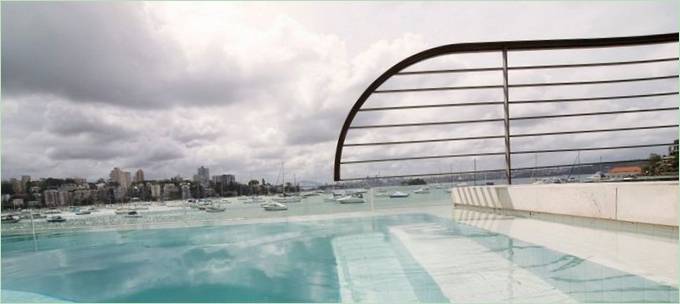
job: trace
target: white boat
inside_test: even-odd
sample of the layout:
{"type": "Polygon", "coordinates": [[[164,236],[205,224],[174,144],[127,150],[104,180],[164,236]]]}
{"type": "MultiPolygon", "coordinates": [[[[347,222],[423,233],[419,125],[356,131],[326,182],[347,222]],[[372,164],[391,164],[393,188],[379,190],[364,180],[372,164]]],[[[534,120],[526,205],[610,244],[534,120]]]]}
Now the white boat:
{"type": "Polygon", "coordinates": [[[284,211],[288,209],[288,207],[284,204],[276,202],[272,202],[268,203],[263,206],[264,210],[269,211],[284,211]]]}
{"type": "Polygon", "coordinates": [[[20,218],[14,215],[5,215],[7,216],[2,216],[1,222],[4,223],[16,223],[20,221],[20,218]]]}
{"type": "Polygon", "coordinates": [[[126,208],[119,208],[115,210],[115,214],[120,215],[127,214],[132,210],[130,210],[126,208]]]}
{"type": "Polygon", "coordinates": [[[252,197],[251,197],[247,200],[242,203],[247,204],[262,203],[266,201],[264,199],[259,197],[254,196],[252,197]]]}
{"type": "Polygon", "coordinates": [[[222,207],[212,206],[205,208],[205,210],[206,212],[211,213],[224,212],[226,209],[222,207]]]}
{"type": "Polygon", "coordinates": [[[347,196],[337,199],[338,202],[342,204],[347,204],[362,203],[366,203],[366,202],[360,194],[358,195],[353,195],[347,196]]]}
{"type": "Polygon", "coordinates": [[[409,194],[404,192],[397,191],[391,194],[390,193],[390,198],[404,198],[409,196],[409,194]]]}
{"type": "Polygon", "coordinates": [[[280,203],[300,203],[301,201],[301,199],[297,197],[280,197],[276,198],[272,198],[273,201],[280,203]]]}
{"type": "Polygon", "coordinates": [[[61,212],[60,210],[56,209],[50,209],[44,212],[46,214],[60,214],[61,212]]]}
{"type": "Polygon", "coordinates": [[[79,215],[84,215],[91,214],[91,212],[87,210],[83,210],[85,211],[78,211],[74,214],[79,215]]]}
{"type": "Polygon", "coordinates": [[[429,189],[427,188],[420,188],[416,190],[413,192],[416,194],[426,194],[430,193],[429,189]]]}

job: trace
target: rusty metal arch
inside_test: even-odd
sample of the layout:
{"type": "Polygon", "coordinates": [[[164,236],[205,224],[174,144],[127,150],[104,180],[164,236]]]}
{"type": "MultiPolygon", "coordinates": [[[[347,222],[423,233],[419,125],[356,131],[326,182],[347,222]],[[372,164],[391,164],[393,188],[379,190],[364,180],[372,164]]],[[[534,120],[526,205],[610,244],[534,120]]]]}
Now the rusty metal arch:
{"type": "MultiPolygon", "coordinates": [[[[334,161],[334,180],[339,181],[343,180],[340,173],[342,161],[342,155],[347,133],[355,117],[368,98],[383,84],[393,76],[398,74],[408,67],[420,62],[440,56],[461,53],[472,53],[498,51],[503,53],[504,66],[500,68],[478,69],[444,70],[438,72],[442,73],[462,71],[502,70],[504,75],[505,115],[506,167],[505,169],[509,185],[511,182],[510,145],[508,105],[507,51],[519,51],[565,49],[594,48],[633,46],[678,42],[678,33],[668,33],[654,35],[602,38],[543,40],[511,41],[468,43],[452,44],[436,47],[417,53],[402,60],[383,73],[368,86],[353,105],[346,118],[341,129],[337,143],[334,161]]],[[[678,57],[652,60],[642,60],[634,62],[626,62],[594,64],[575,64],[574,67],[583,66],[624,64],[667,61],[677,61],[678,57]]],[[[678,78],[678,74],[664,77],[654,77],[642,79],[633,79],[613,80],[617,82],[678,78]]],[[[650,126],[631,129],[644,129],[678,127],[678,125],[666,125],[662,126],[650,126]]],[[[426,71],[423,73],[437,73],[437,71],[426,71]]],[[[593,132],[593,130],[585,130],[581,133],[593,132]]],[[[527,86],[538,86],[543,85],[539,83],[527,86]]],[[[404,72],[404,74],[411,74],[420,72],[404,72]]],[[[419,176],[427,176],[436,174],[423,174],[419,176]]],[[[669,108],[651,110],[670,110],[669,108]]],[[[523,68],[541,68],[539,66],[523,68]]],[[[610,149],[616,147],[606,147],[603,149],[610,149]]],[[[432,90],[437,90],[437,88],[428,88],[432,90]]],[[[455,89],[453,88],[438,88],[442,89],[455,89]]],[[[678,94],[677,91],[670,94],[678,94]]]]}

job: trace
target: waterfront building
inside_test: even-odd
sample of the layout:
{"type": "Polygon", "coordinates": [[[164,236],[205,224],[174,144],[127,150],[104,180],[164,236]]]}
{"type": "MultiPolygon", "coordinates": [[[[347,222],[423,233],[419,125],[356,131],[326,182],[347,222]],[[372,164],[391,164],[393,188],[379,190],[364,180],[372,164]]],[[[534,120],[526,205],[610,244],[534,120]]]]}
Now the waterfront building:
{"type": "Polygon", "coordinates": [[[202,185],[207,185],[210,179],[209,170],[209,169],[202,166],[197,170],[197,175],[194,175],[194,181],[201,184],[202,185]]]}
{"type": "Polygon", "coordinates": [[[112,182],[116,182],[121,186],[125,188],[129,187],[130,183],[131,183],[130,172],[126,171],[124,171],[116,167],[111,172],[109,176],[110,176],[110,181],[112,182]]]}
{"type": "Polygon", "coordinates": [[[135,173],[134,180],[134,182],[144,182],[144,171],[142,169],[138,169],[135,173]]]}
{"type": "Polygon", "coordinates": [[[74,183],[76,183],[78,185],[83,185],[87,183],[86,179],[85,178],[77,177],[73,177],[74,183]]]}
{"type": "Polygon", "coordinates": [[[71,192],[71,201],[76,205],[90,202],[92,198],[92,193],[93,192],[88,189],[78,189],[71,192]]]}
{"type": "Polygon", "coordinates": [[[54,189],[44,190],[43,194],[46,206],[51,207],[63,206],[69,204],[69,193],[66,191],[61,191],[54,189]]]}
{"type": "Polygon", "coordinates": [[[217,184],[224,183],[224,184],[233,183],[235,182],[235,176],[230,174],[221,174],[223,175],[219,175],[213,176],[213,182],[217,184]]]}
{"type": "Polygon", "coordinates": [[[190,185],[188,184],[182,184],[181,187],[181,191],[182,199],[188,199],[192,198],[191,193],[190,185]]]}
{"type": "Polygon", "coordinates": [[[179,195],[179,190],[174,183],[167,183],[163,185],[163,198],[167,200],[167,199],[171,199],[179,195]]]}
{"type": "Polygon", "coordinates": [[[118,186],[113,189],[113,197],[115,201],[122,201],[125,197],[127,193],[127,188],[122,186],[118,186]]]}
{"type": "Polygon", "coordinates": [[[16,198],[12,200],[12,205],[14,208],[18,208],[23,207],[24,203],[23,199],[19,198],[16,198]]]}
{"type": "Polygon", "coordinates": [[[15,178],[11,178],[10,180],[11,186],[12,184],[12,189],[14,192],[15,193],[23,193],[24,191],[23,186],[21,182],[15,178]]]}
{"type": "Polygon", "coordinates": [[[159,199],[161,196],[161,186],[158,184],[152,184],[154,185],[150,185],[151,195],[152,198],[155,199],[159,199]]]}
{"type": "Polygon", "coordinates": [[[78,185],[77,185],[73,183],[65,183],[67,184],[62,184],[59,188],[60,191],[71,191],[75,190],[79,188],[78,185]]]}

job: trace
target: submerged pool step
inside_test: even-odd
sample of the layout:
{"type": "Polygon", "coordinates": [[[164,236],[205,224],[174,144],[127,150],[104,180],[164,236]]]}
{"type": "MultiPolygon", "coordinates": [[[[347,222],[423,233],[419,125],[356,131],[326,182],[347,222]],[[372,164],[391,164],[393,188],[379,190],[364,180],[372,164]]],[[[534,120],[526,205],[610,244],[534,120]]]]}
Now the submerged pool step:
{"type": "Polygon", "coordinates": [[[382,233],[367,233],[333,238],[332,245],[337,264],[337,270],[342,302],[360,302],[389,303],[420,302],[399,260],[398,255],[382,233]]]}

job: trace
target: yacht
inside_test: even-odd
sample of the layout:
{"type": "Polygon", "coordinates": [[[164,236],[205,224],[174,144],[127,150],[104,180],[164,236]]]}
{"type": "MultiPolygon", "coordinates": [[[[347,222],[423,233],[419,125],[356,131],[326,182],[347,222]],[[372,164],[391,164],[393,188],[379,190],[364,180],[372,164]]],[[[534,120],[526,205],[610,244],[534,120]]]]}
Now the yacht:
{"type": "Polygon", "coordinates": [[[409,194],[404,192],[397,191],[391,194],[390,193],[390,198],[404,198],[409,196],[409,194]]]}
{"type": "Polygon", "coordinates": [[[260,197],[254,196],[252,197],[250,197],[249,200],[242,202],[245,204],[247,204],[262,203],[266,201],[260,197]]]}
{"type": "Polygon", "coordinates": [[[131,211],[132,210],[130,210],[126,208],[119,208],[115,210],[115,214],[120,215],[126,214],[131,211]]]}
{"type": "Polygon", "coordinates": [[[284,211],[288,209],[288,207],[284,204],[277,202],[272,202],[268,203],[263,206],[264,210],[269,211],[284,211]]]}
{"type": "Polygon", "coordinates": [[[337,199],[338,202],[342,204],[364,203],[366,203],[366,202],[361,194],[353,194],[355,195],[350,195],[337,199]]]}
{"type": "Polygon", "coordinates": [[[5,215],[7,216],[2,216],[1,221],[3,223],[16,223],[20,221],[20,218],[14,215],[5,215]]]}
{"type": "Polygon", "coordinates": [[[87,210],[80,210],[74,213],[77,215],[84,215],[91,214],[91,211],[87,210]]]}
{"type": "Polygon", "coordinates": [[[426,194],[430,193],[429,188],[425,187],[426,188],[420,188],[414,191],[415,194],[426,194]]]}
{"type": "Polygon", "coordinates": [[[216,206],[208,206],[210,207],[206,207],[205,211],[209,213],[211,213],[224,212],[226,209],[222,207],[216,206]]]}
{"type": "Polygon", "coordinates": [[[300,203],[301,201],[302,200],[298,197],[290,196],[286,197],[282,197],[274,198],[272,200],[279,203],[300,203]]]}
{"type": "Polygon", "coordinates": [[[55,208],[52,208],[44,212],[46,214],[60,214],[61,212],[61,211],[55,208]]]}
{"type": "Polygon", "coordinates": [[[47,219],[47,222],[65,222],[66,220],[66,219],[60,216],[52,216],[47,219]]]}

